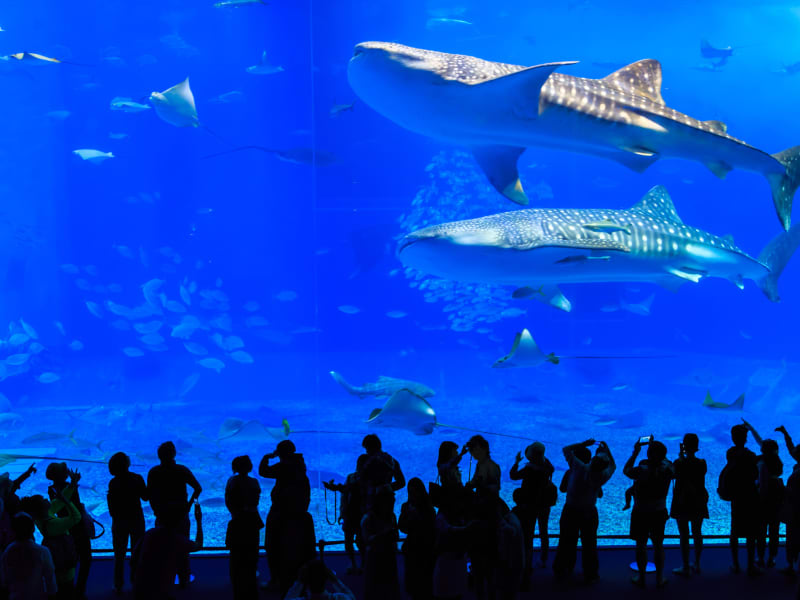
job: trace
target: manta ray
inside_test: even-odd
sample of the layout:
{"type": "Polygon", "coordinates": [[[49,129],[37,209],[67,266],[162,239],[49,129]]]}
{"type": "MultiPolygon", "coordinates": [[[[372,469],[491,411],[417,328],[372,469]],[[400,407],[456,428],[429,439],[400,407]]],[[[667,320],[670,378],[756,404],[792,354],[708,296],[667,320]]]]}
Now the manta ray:
{"type": "Polygon", "coordinates": [[[560,294],[556,284],[595,282],[653,282],[674,291],[687,281],[696,283],[707,277],[726,278],[743,290],[743,279],[754,280],[770,301],[779,302],[777,286],[778,278],[800,242],[800,225],[793,226],[770,241],[758,257],[753,258],[737,247],[730,237],[720,237],[683,224],[664,186],[655,186],[638,203],[628,210],[594,209],[526,209],[428,227],[408,234],[399,241],[398,257],[405,266],[448,279],[468,282],[518,286],[513,296],[523,297],[535,294],[560,294]]]}
{"type": "Polygon", "coordinates": [[[200,125],[195,105],[194,97],[187,78],[183,81],[162,92],[152,92],[149,99],[157,115],[166,122],[177,127],[196,127],[200,125]]]}
{"type": "Polygon", "coordinates": [[[518,177],[517,160],[527,147],[544,146],[611,159],[641,173],[660,158],[675,157],[701,162],[720,178],[735,168],[764,174],[771,187],[775,209],[785,230],[790,227],[792,200],[800,181],[800,146],[771,155],[729,135],[725,124],[719,121],[701,121],[666,106],[661,94],[662,73],[659,61],[647,59],[632,63],[601,79],[575,77],[554,71],[575,61],[553,62],[529,67],[488,61],[476,57],[419,49],[395,43],[365,42],[357,45],[348,66],[348,82],[360,98],[374,110],[405,128],[439,140],[470,148],[491,184],[506,197],[521,205],[529,202],[518,177]]]}

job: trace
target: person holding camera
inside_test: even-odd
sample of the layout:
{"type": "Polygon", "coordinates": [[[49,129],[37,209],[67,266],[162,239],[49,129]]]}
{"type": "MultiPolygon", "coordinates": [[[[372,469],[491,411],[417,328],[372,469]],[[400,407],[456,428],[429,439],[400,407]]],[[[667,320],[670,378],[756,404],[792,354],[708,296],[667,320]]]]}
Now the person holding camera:
{"type": "Polygon", "coordinates": [[[647,562],[647,542],[649,537],[653,544],[657,587],[663,587],[667,581],[664,575],[664,550],[663,543],[665,526],[669,516],[666,506],[666,500],[674,473],[673,465],[667,458],[667,449],[664,444],[653,439],[652,435],[637,439],[632,453],[623,468],[623,474],[634,481],[634,505],[631,513],[630,528],[630,536],[636,543],[636,561],[639,572],[631,578],[633,584],[644,587],[647,562]],[[647,458],[636,465],[636,460],[643,446],[647,446],[647,458]]]}
{"type": "Polygon", "coordinates": [[[362,507],[365,515],[370,509],[377,491],[387,486],[394,492],[406,486],[406,480],[398,461],[388,453],[382,450],[382,444],[380,438],[374,434],[367,434],[362,441],[362,446],[366,452],[357,459],[356,472],[360,481],[363,498],[362,507]]]}
{"type": "Polygon", "coordinates": [[[310,484],[303,455],[297,452],[294,443],[289,440],[283,440],[277,444],[275,451],[264,456],[259,466],[259,476],[274,479],[275,484],[271,492],[271,506],[267,516],[265,528],[265,547],[271,579],[270,583],[283,597],[295,580],[300,567],[314,557],[316,552],[312,518],[308,511],[310,500],[310,484]],[[269,464],[275,458],[279,458],[276,464],[269,464]]]}
{"type": "Polygon", "coordinates": [[[703,548],[702,521],[710,516],[707,507],[709,496],[705,486],[707,467],[706,460],[696,457],[699,447],[699,437],[693,433],[687,433],[682,440],[678,459],[673,463],[675,479],[670,516],[676,519],[679,533],[682,562],[682,567],[673,569],[673,573],[683,576],[689,576],[693,571],[700,574],[700,561],[703,548]],[[695,562],[691,564],[689,558],[690,524],[694,547],[695,562]]]}
{"type": "Polygon", "coordinates": [[[566,479],[566,498],[560,520],[560,537],[553,565],[554,574],[561,579],[571,576],[577,557],[577,546],[579,538],[582,545],[582,562],[584,582],[593,583],[599,579],[599,564],[597,548],[597,532],[599,523],[596,501],[602,494],[602,487],[611,477],[617,468],[608,444],[600,441],[594,457],[589,448],[596,443],[594,439],[589,439],[582,442],[565,446],[562,451],[569,466],[569,475],[566,479]]]}
{"type": "Polygon", "coordinates": [[[319,559],[315,559],[301,567],[297,580],[286,594],[285,600],[356,600],[355,594],[319,559]],[[332,591],[326,590],[326,584],[330,587],[332,591]]]}

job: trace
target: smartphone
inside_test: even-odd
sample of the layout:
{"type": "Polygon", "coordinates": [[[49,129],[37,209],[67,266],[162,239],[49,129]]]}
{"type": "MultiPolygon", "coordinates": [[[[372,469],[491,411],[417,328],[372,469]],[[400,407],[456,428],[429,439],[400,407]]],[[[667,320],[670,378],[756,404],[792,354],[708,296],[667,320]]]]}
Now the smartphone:
{"type": "Polygon", "coordinates": [[[646,436],[640,437],[639,442],[640,445],[646,445],[651,443],[653,438],[653,435],[650,435],[646,436]]]}

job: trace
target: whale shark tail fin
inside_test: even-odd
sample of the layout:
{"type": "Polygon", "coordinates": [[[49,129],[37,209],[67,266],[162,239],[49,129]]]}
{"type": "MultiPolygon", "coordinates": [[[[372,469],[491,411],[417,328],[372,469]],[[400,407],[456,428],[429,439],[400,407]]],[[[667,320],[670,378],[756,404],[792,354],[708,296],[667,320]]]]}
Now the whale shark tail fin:
{"type": "Polygon", "coordinates": [[[350,393],[355,395],[359,395],[359,390],[346,381],[340,374],[334,371],[331,371],[330,374],[334,380],[346,390],[350,393]]]}
{"type": "Polygon", "coordinates": [[[733,403],[727,407],[733,410],[743,410],[744,404],[745,394],[741,394],[733,403]]]}
{"type": "Polygon", "coordinates": [[[780,301],[777,285],[779,277],[800,243],[800,225],[794,225],[789,229],[773,238],[764,248],[757,259],[769,268],[770,272],[757,282],[762,291],[768,299],[774,302],[780,301]]]}
{"type": "Polygon", "coordinates": [[[785,169],[784,174],[771,174],[767,175],[772,191],[774,205],[779,219],[785,230],[789,229],[791,222],[791,214],[793,198],[800,184],[800,146],[796,146],[772,155],[785,169]]]}

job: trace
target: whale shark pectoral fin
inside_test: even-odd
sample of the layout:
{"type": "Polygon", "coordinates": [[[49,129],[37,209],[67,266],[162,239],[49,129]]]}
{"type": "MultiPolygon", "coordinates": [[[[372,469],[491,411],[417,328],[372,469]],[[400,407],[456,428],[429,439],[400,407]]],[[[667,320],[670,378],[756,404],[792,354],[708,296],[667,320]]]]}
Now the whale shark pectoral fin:
{"type": "Polygon", "coordinates": [[[688,269],[673,267],[668,267],[667,272],[679,278],[697,283],[701,280],[704,275],[703,273],[693,271],[688,269]]]}
{"type": "Polygon", "coordinates": [[[621,149],[618,151],[591,151],[592,155],[612,160],[638,173],[642,173],[647,170],[650,166],[658,160],[658,154],[646,155],[639,154],[621,149]]]}
{"type": "Polygon", "coordinates": [[[645,59],[630,64],[618,70],[603,78],[603,82],[610,86],[628,93],[644,97],[661,105],[665,104],[661,95],[662,73],[660,62],[653,59],[645,59]]]}
{"type": "Polygon", "coordinates": [[[517,168],[517,161],[520,155],[524,152],[525,148],[506,146],[478,146],[472,148],[473,155],[481,168],[494,188],[503,195],[517,204],[528,205],[528,199],[522,187],[517,168]]]}
{"type": "Polygon", "coordinates": [[[375,418],[379,416],[382,411],[382,408],[376,408],[371,411],[371,412],[368,418],[365,422],[372,422],[375,418]]]}
{"type": "Polygon", "coordinates": [[[723,180],[727,175],[733,168],[733,167],[722,161],[713,161],[706,164],[707,168],[717,177],[723,180]]]}
{"type": "Polygon", "coordinates": [[[741,274],[737,274],[737,275],[731,277],[730,280],[734,285],[741,290],[745,289],[744,288],[743,276],[741,274]]]}

